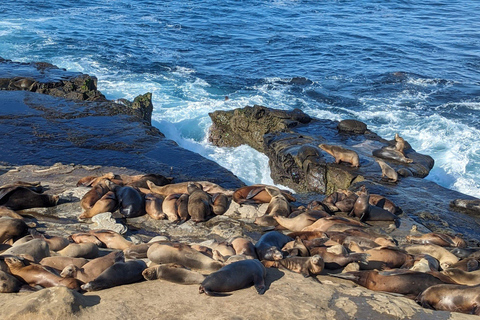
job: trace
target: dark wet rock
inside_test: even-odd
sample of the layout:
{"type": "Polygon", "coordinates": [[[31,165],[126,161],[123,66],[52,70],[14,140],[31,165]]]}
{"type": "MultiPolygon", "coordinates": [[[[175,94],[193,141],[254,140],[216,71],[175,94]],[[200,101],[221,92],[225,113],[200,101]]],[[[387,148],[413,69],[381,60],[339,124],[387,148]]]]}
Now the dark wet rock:
{"type": "Polygon", "coordinates": [[[136,97],[133,102],[131,102],[125,99],[119,99],[118,101],[131,109],[138,114],[138,117],[146,121],[151,126],[151,118],[153,110],[152,93],[149,92],[142,95],[136,97]]]}
{"type": "MultiPolygon", "coordinates": [[[[381,175],[381,170],[374,157],[373,152],[382,148],[395,145],[394,140],[386,140],[367,130],[366,125],[359,121],[353,120],[345,120],[339,123],[335,121],[320,119],[313,119],[299,110],[287,111],[282,111],[260,106],[248,107],[228,111],[217,111],[210,114],[213,123],[210,132],[209,141],[218,146],[237,146],[243,144],[247,144],[268,156],[273,179],[275,183],[285,185],[299,192],[307,192],[330,193],[339,188],[348,188],[352,183],[367,179],[382,182],[381,175]],[[353,168],[344,163],[335,164],[335,159],[317,146],[322,143],[337,145],[355,151],[360,157],[360,168],[353,168]]],[[[407,176],[411,175],[422,178],[427,176],[433,166],[434,162],[430,156],[417,153],[408,144],[404,151],[408,158],[413,159],[413,163],[406,163],[389,159],[385,161],[395,170],[403,172],[407,176]]]]}
{"type": "Polygon", "coordinates": [[[450,202],[450,206],[453,210],[477,216],[480,216],[480,199],[456,199],[450,202]]]}

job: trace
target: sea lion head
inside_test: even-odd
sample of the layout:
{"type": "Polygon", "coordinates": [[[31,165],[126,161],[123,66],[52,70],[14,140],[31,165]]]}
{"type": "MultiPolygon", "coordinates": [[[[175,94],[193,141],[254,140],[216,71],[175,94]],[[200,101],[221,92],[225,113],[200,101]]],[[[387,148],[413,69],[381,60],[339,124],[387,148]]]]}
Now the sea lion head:
{"type": "Polygon", "coordinates": [[[283,255],[281,251],[276,248],[277,247],[271,246],[266,252],[264,258],[266,260],[279,260],[283,259],[283,255]]]}

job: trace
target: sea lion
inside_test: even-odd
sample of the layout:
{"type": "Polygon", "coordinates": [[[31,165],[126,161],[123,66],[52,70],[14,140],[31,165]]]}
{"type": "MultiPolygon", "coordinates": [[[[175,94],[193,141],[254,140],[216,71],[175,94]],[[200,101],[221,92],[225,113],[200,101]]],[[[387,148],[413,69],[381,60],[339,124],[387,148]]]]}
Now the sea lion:
{"type": "Polygon", "coordinates": [[[188,209],[189,198],[189,194],[184,193],[176,200],[177,214],[180,219],[181,223],[187,221],[190,217],[190,215],[188,209]]]}
{"type": "Polygon", "coordinates": [[[51,236],[44,234],[37,234],[39,235],[34,235],[34,238],[41,239],[45,241],[48,245],[50,250],[53,251],[58,251],[66,247],[70,242],[68,238],[59,236],[51,236]]]}
{"type": "Polygon", "coordinates": [[[199,293],[204,293],[207,295],[218,295],[219,292],[229,292],[245,288],[253,284],[259,294],[263,294],[266,290],[265,281],[266,272],[265,268],[260,261],[253,259],[247,259],[249,260],[238,261],[225,266],[219,270],[207,276],[200,286],[199,289],[199,293]]]}
{"type": "Polygon", "coordinates": [[[228,201],[228,197],[224,194],[220,193],[216,193],[212,195],[212,210],[215,215],[223,215],[228,209],[229,204],[228,201]]]}
{"type": "Polygon", "coordinates": [[[174,178],[170,177],[166,177],[162,175],[157,174],[153,174],[149,173],[151,174],[139,175],[130,176],[128,175],[120,175],[120,177],[124,183],[124,185],[127,185],[137,189],[141,188],[148,189],[147,181],[151,181],[153,183],[158,186],[163,186],[171,183],[174,178]]]}
{"type": "Polygon", "coordinates": [[[61,250],[57,252],[58,254],[62,256],[73,257],[77,258],[81,257],[85,258],[90,259],[96,258],[98,255],[98,248],[95,244],[91,243],[72,243],[68,245],[68,246],[61,250]]]}
{"type": "Polygon", "coordinates": [[[267,208],[265,215],[278,216],[288,217],[291,212],[291,208],[289,203],[279,190],[275,188],[266,187],[265,189],[271,197],[271,199],[267,208]]]}
{"type": "Polygon", "coordinates": [[[261,184],[254,184],[256,185],[247,186],[236,189],[232,196],[232,200],[239,204],[250,204],[269,203],[271,200],[271,195],[264,189],[267,187],[278,189],[286,199],[290,202],[296,201],[296,198],[292,196],[290,192],[276,188],[277,187],[261,184]]]}
{"type": "Polygon", "coordinates": [[[180,193],[178,194],[188,193],[187,187],[189,183],[196,183],[202,186],[203,190],[204,191],[211,194],[218,193],[222,193],[230,197],[233,193],[233,191],[224,188],[214,183],[207,181],[185,182],[173,184],[168,184],[164,186],[158,186],[154,183],[150,181],[147,181],[147,185],[152,192],[157,193],[164,196],[168,196],[169,194],[180,193]]]}
{"type": "Polygon", "coordinates": [[[40,261],[44,258],[50,256],[50,250],[47,242],[42,239],[34,239],[19,245],[13,246],[1,254],[6,255],[12,255],[16,256],[23,255],[28,255],[32,257],[37,264],[40,261]]]}
{"type": "Polygon", "coordinates": [[[190,216],[192,221],[196,222],[200,222],[205,221],[207,217],[211,214],[211,199],[209,195],[204,191],[203,192],[202,186],[194,183],[188,183],[187,190],[189,195],[188,204],[188,212],[190,216]]]}
{"type": "Polygon", "coordinates": [[[474,286],[469,286],[450,284],[440,284],[429,287],[425,290],[415,299],[422,307],[437,310],[456,312],[460,312],[470,314],[480,315],[480,285],[474,286]]]}
{"type": "Polygon", "coordinates": [[[371,230],[365,229],[354,228],[350,228],[341,232],[329,231],[326,232],[327,236],[331,239],[341,244],[348,245],[352,241],[359,243],[361,242],[363,238],[370,240],[376,243],[378,245],[373,245],[373,247],[382,246],[396,246],[396,243],[394,239],[375,232],[371,230]]]}
{"type": "Polygon", "coordinates": [[[53,268],[57,270],[61,271],[68,265],[74,265],[80,268],[84,265],[89,262],[87,259],[83,258],[75,258],[60,256],[55,256],[51,257],[45,257],[38,263],[44,266],[53,268]]]}
{"type": "Polygon", "coordinates": [[[23,220],[23,217],[19,214],[12,210],[4,206],[0,206],[0,218],[3,217],[9,217],[11,218],[23,220]]]}
{"type": "Polygon", "coordinates": [[[99,200],[108,192],[114,190],[115,186],[110,180],[106,179],[102,179],[91,189],[83,196],[80,202],[81,207],[86,211],[90,210],[95,204],[99,200]]]}
{"type": "Polygon", "coordinates": [[[447,276],[451,279],[456,283],[459,284],[472,286],[473,285],[479,285],[480,283],[480,270],[473,271],[469,272],[456,268],[450,268],[445,270],[441,271],[441,273],[447,276]]]}
{"type": "Polygon", "coordinates": [[[103,242],[98,239],[95,235],[87,233],[77,233],[69,236],[69,239],[78,244],[81,243],[92,243],[96,245],[98,247],[102,247],[104,246],[103,242]]]}
{"type": "Polygon", "coordinates": [[[350,163],[351,167],[358,168],[359,166],[359,157],[357,153],[355,151],[344,148],[340,146],[323,144],[320,144],[318,147],[326,152],[335,158],[335,163],[340,164],[338,163],[345,162],[350,163]]]}
{"type": "Polygon", "coordinates": [[[394,139],[396,143],[395,145],[395,149],[401,153],[404,154],[404,150],[406,145],[406,141],[396,133],[394,139]]]}
{"type": "Polygon", "coordinates": [[[108,179],[111,180],[115,178],[115,174],[111,172],[110,172],[100,176],[87,176],[80,179],[78,181],[76,185],[78,187],[82,186],[87,187],[93,187],[98,184],[98,183],[104,179],[108,179]]]}
{"type": "Polygon", "coordinates": [[[305,257],[310,256],[310,254],[309,250],[304,243],[298,236],[294,241],[291,241],[286,244],[282,249],[282,251],[284,251],[288,253],[288,257],[298,256],[305,257]]]}
{"type": "Polygon", "coordinates": [[[406,158],[403,153],[395,149],[395,147],[387,146],[385,146],[380,149],[379,149],[372,151],[372,155],[379,158],[398,161],[404,163],[412,163],[414,159],[406,158]]]}
{"type": "Polygon", "coordinates": [[[320,238],[324,238],[328,240],[327,234],[321,231],[301,231],[299,232],[295,232],[287,234],[289,237],[293,238],[297,238],[297,237],[302,240],[310,240],[320,238]]]}
{"type": "Polygon", "coordinates": [[[406,235],[406,243],[423,244],[432,244],[444,247],[457,247],[464,248],[468,246],[465,241],[459,237],[455,236],[451,236],[447,234],[433,233],[428,233],[421,235],[406,235]]]}
{"type": "Polygon", "coordinates": [[[350,280],[364,287],[374,291],[382,291],[402,294],[408,297],[414,298],[429,287],[439,284],[452,283],[452,282],[449,278],[438,273],[426,273],[408,270],[406,269],[397,269],[392,271],[378,271],[374,270],[350,272],[338,274],[328,274],[331,276],[350,280]]]}
{"type": "Polygon", "coordinates": [[[70,264],[64,267],[61,272],[60,276],[65,278],[72,277],[77,279],[85,283],[92,281],[96,278],[105,270],[111,266],[115,263],[120,262],[124,262],[125,260],[123,251],[114,251],[104,256],[93,259],[87,263],[80,267],[79,267],[74,264],[70,264]]]}
{"type": "Polygon", "coordinates": [[[319,274],[323,271],[324,267],[324,262],[321,256],[317,254],[310,257],[292,257],[283,259],[276,261],[265,261],[268,267],[282,267],[291,271],[302,274],[305,277],[314,276],[319,274]]]}
{"type": "Polygon", "coordinates": [[[170,194],[166,196],[162,204],[162,210],[165,214],[167,217],[169,221],[175,222],[179,221],[179,217],[177,213],[178,209],[178,205],[177,201],[181,196],[183,194],[170,194]]]}
{"type": "Polygon", "coordinates": [[[269,226],[278,226],[278,224],[272,215],[263,215],[263,216],[255,218],[254,223],[257,225],[266,227],[269,226]]]}
{"type": "Polygon", "coordinates": [[[21,289],[22,283],[13,276],[10,274],[6,272],[0,270],[0,293],[10,293],[17,292],[21,289]]]}
{"type": "Polygon", "coordinates": [[[52,207],[56,205],[59,199],[59,195],[54,195],[54,196],[36,192],[38,190],[37,186],[32,188],[18,185],[1,186],[0,189],[0,206],[5,206],[12,210],[20,210],[32,208],[45,207],[52,207]]]}
{"type": "Polygon", "coordinates": [[[320,218],[326,217],[330,215],[324,211],[314,210],[316,211],[308,211],[304,212],[297,216],[293,218],[288,218],[281,216],[273,216],[273,217],[279,225],[293,232],[299,232],[304,228],[312,224],[320,218]]]}
{"type": "Polygon", "coordinates": [[[164,199],[164,197],[158,194],[153,193],[149,193],[145,195],[145,210],[146,212],[152,219],[157,220],[161,220],[166,218],[166,214],[162,211],[162,207],[164,199]]]}
{"type": "Polygon", "coordinates": [[[413,267],[410,268],[410,270],[415,271],[421,272],[438,271],[440,267],[438,260],[434,258],[427,254],[423,254],[425,255],[415,255],[414,257],[415,259],[413,267]]]}
{"type": "Polygon", "coordinates": [[[28,227],[26,223],[21,219],[16,219],[8,217],[2,217],[0,220],[0,243],[5,243],[10,240],[15,240],[20,238],[24,236],[28,233],[28,227]]]}
{"type": "Polygon", "coordinates": [[[112,249],[123,250],[133,245],[134,244],[130,241],[126,240],[123,236],[116,232],[111,230],[90,230],[89,233],[99,239],[107,248],[112,249]]]}
{"type": "Polygon", "coordinates": [[[334,270],[342,268],[349,264],[353,262],[359,262],[365,265],[368,254],[362,253],[338,253],[330,252],[328,247],[314,247],[309,249],[312,255],[319,255],[323,258],[324,267],[327,269],[334,270]]]}
{"type": "Polygon", "coordinates": [[[141,195],[135,188],[128,186],[121,187],[115,187],[115,194],[117,198],[118,203],[119,211],[122,215],[128,218],[132,218],[140,216],[145,214],[143,197],[141,195]]]}
{"type": "Polygon", "coordinates": [[[328,230],[333,226],[339,224],[344,225],[348,225],[350,229],[352,226],[355,227],[363,227],[364,225],[363,223],[356,220],[335,216],[330,216],[332,217],[321,218],[316,221],[311,225],[306,227],[301,231],[320,231],[324,232],[328,230]]]}
{"type": "Polygon", "coordinates": [[[448,269],[452,265],[458,262],[460,260],[456,256],[444,248],[436,245],[431,244],[429,245],[409,245],[403,246],[403,249],[410,254],[428,254],[433,257],[437,259],[440,263],[440,265],[443,270],[448,269]]]}
{"type": "Polygon", "coordinates": [[[391,269],[396,268],[409,268],[413,267],[414,263],[414,257],[403,250],[397,247],[375,247],[364,252],[368,255],[366,264],[361,265],[361,269],[367,270],[371,270],[375,269],[380,270],[387,268],[391,269]]]}
{"type": "Polygon", "coordinates": [[[391,182],[396,182],[398,179],[398,175],[396,171],[385,162],[384,161],[379,159],[375,159],[375,160],[379,165],[381,169],[382,173],[382,178],[384,177],[388,178],[391,182]]]}
{"type": "Polygon", "coordinates": [[[351,211],[356,200],[358,196],[356,194],[349,190],[342,189],[338,189],[338,190],[332,193],[323,199],[321,203],[326,206],[329,211],[333,213],[338,211],[347,212],[351,211]]]}
{"type": "Polygon", "coordinates": [[[124,262],[117,262],[102,272],[98,277],[91,281],[81,286],[82,289],[86,291],[96,291],[109,288],[116,286],[133,283],[140,281],[144,279],[142,273],[146,268],[146,263],[142,260],[132,260],[124,262]]]}
{"type": "Polygon", "coordinates": [[[182,265],[188,268],[210,272],[215,271],[221,268],[223,264],[197,251],[186,244],[178,243],[153,243],[147,251],[147,257],[153,262],[160,264],[164,264],[173,263],[182,265]]]}
{"type": "Polygon", "coordinates": [[[78,218],[82,219],[90,218],[98,214],[106,212],[113,212],[117,209],[118,205],[116,194],[112,191],[109,191],[103,195],[100,199],[98,199],[92,207],[85,210],[78,218]]]}
{"type": "Polygon", "coordinates": [[[5,257],[5,262],[9,268],[11,274],[15,276],[31,286],[39,285],[45,288],[49,287],[60,286],[65,286],[71,289],[79,289],[80,284],[76,279],[70,278],[62,278],[45,269],[42,265],[36,264],[30,264],[26,265],[23,261],[17,258],[13,257],[5,257]]]}
{"type": "Polygon", "coordinates": [[[394,221],[398,219],[396,215],[388,211],[377,206],[370,205],[370,195],[367,189],[362,185],[360,189],[357,193],[358,197],[350,214],[350,215],[355,217],[360,218],[360,221],[394,221]]]}
{"type": "Polygon", "coordinates": [[[454,264],[449,267],[452,268],[457,268],[464,271],[468,272],[475,271],[479,269],[480,269],[480,264],[478,260],[474,258],[465,258],[454,264]]]}
{"type": "Polygon", "coordinates": [[[251,241],[245,238],[244,238],[238,237],[240,238],[236,238],[231,241],[231,245],[235,251],[236,255],[245,255],[254,259],[258,259],[256,252],[255,247],[251,241]]]}
{"type": "Polygon", "coordinates": [[[201,284],[205,280],[205,276],[200,273],[193,271],[187,269],[177,265],[173,265],[159,265],[147,268],[142,273],[143,277],[147,280],[154,280],[159,279],[168,281],[173,282],[179,284],[189,285],[194,284],[201,284]]]}
{"type": "Polygon", "coordinates": [[[255,245],[256,253],[260,260],[279,260],[283,258],[283,254],[281,250],[285,245],[287,243],[294,240],[294,239],[281,233],[277,231],[271,231],[261,236],[261,237],[255,245]]]}
{"type": "Polygon", "coordinates": [[[398,207],[390,200],[381,195],[375,194],[370,194],[369,203],[371,205],[379,207],[397,215],[401,213],[403,211],[398,207]]]}

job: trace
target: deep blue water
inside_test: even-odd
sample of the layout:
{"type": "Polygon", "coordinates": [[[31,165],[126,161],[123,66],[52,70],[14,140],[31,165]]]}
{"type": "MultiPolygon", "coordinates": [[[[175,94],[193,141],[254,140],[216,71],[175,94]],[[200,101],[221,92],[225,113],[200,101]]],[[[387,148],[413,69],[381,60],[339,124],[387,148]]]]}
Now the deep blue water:
{"type": "Polygon", "coordinates": [[[353,118],[366,122],[369,128],[386,138],[392,138],[397,131],[418,151],[433,156],[437,163],[428,178],[444,186],[480,197],[480,38],[480,1],[413,1],[399,0],[365,1],[208,1],[84,0],[45,1],[3,0],[0,5],[0,57],[19,61],[47,61],[67,69],[96,75],[99,79],[99,89],[109,98],[131,98],[147,91],[153,92],[154,118],[160,130],[183,146],[213,159],[230,169],[248,183],[270,181],[266,157],[245,146],[237,148],[233,157],[231,150],[212,147],[206,142],[207,130],[211,123],[207,113],[257,104],[284,109],[300,108],[312,116],[337,120],[353,118]]]}

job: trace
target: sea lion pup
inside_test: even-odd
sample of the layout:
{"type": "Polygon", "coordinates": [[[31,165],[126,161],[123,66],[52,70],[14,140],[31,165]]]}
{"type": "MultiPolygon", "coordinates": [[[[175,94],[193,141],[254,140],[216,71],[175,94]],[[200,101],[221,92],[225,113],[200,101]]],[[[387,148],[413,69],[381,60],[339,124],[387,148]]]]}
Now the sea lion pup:
{"type": "Polygon", "coordinates": [[[70,277],[75,278],[79,280],[84,283],[87,283],[94,280],[96,278],[105,270],[114,264],[118,262],[124,262],[125,260],[124,253],[121,251],[114,251],[102,257],[99,257],[92,260],[80,267],[73,264],[69,264],[62,269],[60,276],[66,278],[70,277]]]}
{"type": "Polygon", "coordinates": [[[409,268],[413,267],[414,263],[414,257],[403,250],[397,247],[376,247],[378,248],[373,248],[366,251],[365,252],[368,256],[366,264],[361,265],[361,269],[368,270],[372,270],[374,269],[381,270],[386,268],[390,269],[397,268],[409,268]]]}
{"type": "Polygon", "coordinates": [[[236,189],[232,196],[232,200],[239,204],[252,204],[269,203],[271,200],[271,196],[265,189],[266,187],[278,189],[286,199],[290,202],[296,201],[296,197],[295,199],[289,191],[279,189],[275,187],[262,184],[254,184],[256,185],[247,186],[236,189]]]}
{"type": "Polygon", "coordinates": [[[480,283],[480,270],[473,271],[469,272],[456,268],[451,268],[441,271],[441,273],[453,280],[455,283],[459,284],[472,286],[473,285],[479,285],[480,283]]]}
{"type": "Polygon", "coordinates": [[[444,311],[458,312],[470,314],[480,315],[480,285],[474,286],[470,286],[450,284],[440,284],[429,287],[418,296],[415,301],[425,308],[444,311]]]}
{"type": "Polygon", "coordinates": [[[98,247],[102,247],[104,246],[103,242],[98,239],[95,235],[87,233],[77,233],[69,236],[69,239],[78,244],[81,243],[92,243],[96,245],[98,247]]]}
{"type": "Polygon", "coordinates": [[[158,194],[153,193],[149,193],[145,195],[145,210],[146,212],[152,219],[157,220],[161,220],[166,218],[166,214],[163,212],[162,207],[164,199],[164,197],[158,194]]]}
{"type": "Polygon", "coordinates": [[[405,140],[396,133],[394,139],[396,143],[395,145],[395,149],[404,155],[404,151],[406,144],[405,140]]]}
{"type": "Polygon", "coordinates": [[[371,205],[379,207],[392,213],[397,215],[402,213],[402,210],[398,207],[390,200],[381,195],[375,194],[370,194],[369,203],[371,205]]]}
{"type": "Polygon", "coordinates": [[[390,181],[392,182],[396,182],[398,179],[398,175],[396,171],[385,162],[384,161],[379,159],[375,159],[375,160],[379,165],[381,169],[382,173],[382,178],[385,177],[390,181]]]}
{"type": "Polygon", "coordinates": [[[33,261],[37,263],[46,257],[50,256],[50,250],[47,242],[42,239],[34,239],[25,243],[13,246],[1,254],[4,255],[12,255],[16,256],[23,255],[28,255],[33,258],[33,261]]]}
{"type": "Polygon", "coordinates": [[[344,148],[340,146],[323,144],[320,144],[318,147],[326,152],[335,158],[335,163],[340,164],[338,163],[345,162],[350,163],[351,167],[358,168],[359,166],[359,157],[357,153],[355,151],[344,148]]]}
{"type": "Polygon", "coordinates": [[[465,241],[459,237],[455,236],[451,236],[447,234],[433,233],[427,233],[419,236],[415,235],[406,235],[406,243],[421,244],[432,244],[444,247],[457,247],[464,248],[468,246],[465,241]]]}
{"type": "Polygon", "coordinates": [[[314,276],[319,274],[323,271],[324,267],[324,261],[320,255],[317,254],[310,257],[291,257],[276,261],[264,261],[264,266],[266,263],[266,267],[282,267],[291,271],[302,274],[305,277],[314,276]]]}
{"type": "Polygon", "coordinates": [[[0,186],[0,206],[5,206],[12,210],[20,210],[32,208],[45,207],[52,207],[56,205],[59,199],[59,195],[54,195],[54,196],[41,193],[38,192],[39,188],[37,187],[27,187],[19,185],[15,185],[0,186]]]}
{"type": "Polygon", "coordinates": [[[110,172],[100,176],[87,176],[80,179],[78,181],[76,185],[78,187],[82,186],[87,187],[93,187],[98,184],[98,183],[104,179],[108,179],[110,180],[115,179],[115,174],[111,172],[110,172]]]}
{"type": "Polygon", "coordinates": [[[439,246],[430,244],[431,245],[406,245],[401,247],[410,254],[428,254],[433,257],[437,259],[440,263],[440,265],[443,270],[448,269],[452,265],[458,262],[460,260],[456,256],[444,248],[439,246]]]}
{"type": "Polygon", "coordinates": [[[152,192],[157,193],[161,195],[166,196],[170,194],[177,193],[183,194],[188,192],[187,188],[189,183],[196,183],[201,185],[204,191],[211,194],[218,193],[222,193],[228,196],[232,196],[233,192],[232,190],[225,189],[217,184],[207,181],[185,182],[173,184],[169,184],[164,186],[158,186],[154,183],[150,181],[147,181],[147,185],[152,192]]]}
{"type": "Polygon", "coordinates": [[[180,195],[180,196],[176,201],[177,214],[180,219],[180,222],[184,222],[188,220],[190,216],[188,209],[189,196],[190,195],[185,193],[180,195]]]}
{"type": "Polygon", "coordinates": [[[8,217],[0,217],[0,243],[5,243],[11,240],[14,241],[28,234],[28,227],[26,223],[21,219],[16,219],[8,217]]]}
{"type": "Polygon", "coordinates": [[[299,232],[304,228],[312,224],[320,218],[326,217],[330,215],[324,211],[320,211],[316,210],[317,211],[308,211],[304,212],[297,216],[293,218],[289,218],[277,215],[273,217],[279,225],[293,232],[299,232]]]}
{"type": "Polygon", "coordinates": [[[356,220],[341,217],[335,216],[330,216],[332,217],[328,217],[319,219],[311,225],[304,228],[302,231],[320,231],[324,232],[328,230],[333,226],[337,224],[346,225],[351,226],[348,228],[355,227],[362,227],[366,225],[356,220]]]}
{"type": "Polygon", "coordinates": [[[212,212],[216,215],[222,215],[227,211],[229,206],[229,202],[228,197],[224,194],[220,193],[216,193],[212,195],[212,200],[211,198],[212,203],[211,208],[212,206],[212,212]]]}
{"type": "Polygon", "coordinates": [[[17,292],[21,289],[22,283],[18,280],[14,276],[7,272],[3,271],[0,270],[0,293],[12,293],[17,292]]]}
{"type": "Polygon", "coordinates": [[[289,253],[287,257],[299,256],[304,257],[310,256],[310,254],[309,250],[303,242],[298,236],[294,241],[291,241],[286,244],[285,245],[282,249],[282,251],[289,253]]]}
{"type": "Polygon", "coordinates": [[[142,273],[146,268],[146,263],[142,260],[130,260],[125,262],[117,262],[103,271],[98,277],[91,281],[81,286],[82,289],[86,291],[96,291],[109,288],[116,286],[138,282],[144,279],[142,273]]]}
{"type": "Polygon", "coordinates": [[[61,250],[57,252],[58,254],[62,256],[73,257],[77,258],[81,257],[85,258],[90,259],[96,258],[98,255],[98,248],[95,244],[91,243],[72,243],[68,245],[68,246],[61,250]]]}
{"type": "Polygon", "coordinates": [[[181,197],[182,194],[181,194],[175,193],[177,194],[171,194],[167,195],[163,201],[162,205],[162,209],[163,213],[165,213],[166,216],[169,221],[175,222],[179,221],[179,217],[177,213],[178,211],[178,204],[177,200],[181,197]]]}
{"type": "Polygon", "coordinates": [[[323,258],[324,267],[327,269],[334,270],[339,269],[344,267],[352,262],[357,262],[365,264],[368,255],[364,253],[337,253],[329,252],[329,247],[314,247],[309,249],[312,255],[319,255],[323,258]]]}
{"type": "Polygon", "coordinates": [[[220,262],[216,261],[192,248],[186,244],[180,243],[153,243],[147,251],[147,257],[153,262],[160,264],[164,264],[173,263],[181,265],[191,269],[201,270],[205,272],[212,272],[219,269],[224,265],[220,262]]]}
{"type": "Polygon", "coordinates": [[[426,273],[413,271],[406,269],[397,269],[392,271],[378,271],[374,270],[349,272],[338,274],[328,274],[331,276],[350,280],[364,287],[374,291],[382,291],[402,294],[414,299],[416,297],[427,288],[438,284],[453,283],[449,278],[437,272],[435,273],[426,273]]]}
{"type": "Polygon", "coordinates": [[[179,284],[189,285],[194,284],[201,284],[205,280],[205,276],[198,272],[192,271],[182,267],[182,266],[170,264],[165,265],[159,265],[147,268],[142,273],[143,277],[147,280],[155,280],[159,279],[168,281],[173,282],[179,284]]]}
{"type": "Polygon", "coordinates": [[[207,217],[211,214],[211,199],[209,195],[203,190],[201,185],[193,183],[188,183],[187,190],[189,195],[188,204],[188,212],[190,216],[192,221],[196,222],[200,222],[205,221],[207,217]]]}
{"type": "Polygon", "coordinates": [[[142,196],[135,188],[127,186],[121,187],[115,187],[114,191],[117,198],[119,211],[121,214],[127,218],[132,218],[140,216],[145,214],[145,209],[144,200],[142,196]]]}
{"type": "Polygon", "coordinates": [[[106,179],[101,179],[98,183],[83,196],[80,202],[81,207],[86,211],[91,209],[95,204],[99,200],[109,191],[113,191],[116,185],[111,182],[110,180],[106,179]]]}
{"type": "Polygon", "coordinates": [[[238,261],[225,266],[219,270],[207,276],[200,286],[199,289],[199,294],[204,293],[207,295],[219,295],[220,292],[229,292],[245,288],[253,284],[259,294],[263,294],[266,289],[265,282],[266,270],[260,261],[253,259],[247,259],[249,260],[238,261]]]}
{"type": "Polygon", "coordinates": [[[26,265],[23,261],[18,258],[14,257],[6,257],[5,262],[9,269],[11,274],[15,276],[31,286],[39,285],[45,288],[49,287],[60,286],[65,286],[71,289],[79,289],[80,284],[76,279],[70,278],[62,278],[45,269],[44,267],[38,264],[32,264],[26,265]]]}
{"type": "Polygon", "coordinates": [[[116,195],[113,191],[109,191],[103,195],[100,199],[98,199],[92,207],[85,210],[78,218],[83,219],[90,218],[98,214],[106,212],[115,212],[118,206],[118,203],[116,195]]]}
{"type": "Polygon", "coordinates": [[[235,251],[236,255],[244,255],[248,257],[250,257],[254,259],[258,259],[258,257],[256,253],[255,247],[251,241],[245,238],[239,237],[240,238],[236,238],[231,241],[231,245],[235,251]]]}
{"type": "Polygon", "coordinates": [[[75,258],[59,256],[55,256],[51,257],[45,257],[38,263],[44,266],[53,268],[59,271],[61,271],[68,265],[74,265],[80,268],[84,265],[89,262],[87,259],[83,258],[75,258]]]}
{"type": "Polygon", "coordinates": [[[260,260],[279,260],[283,258],[283,254],[281,250],[285,245],[287,243],[294,240],[294,239],[281,233],[277,231],[271,231],[261,236],[261,237],[255,245],[256,253],[260,260]]]}
{"type": "Polygon", "coordinates": [[[98,230],[90,230],[89,233],[93,235],[103,243],[107,248],[112,249],[123,250],[133,245],[131,241],[126,240],[123,236],[118,233],[114,231],[110,230],[96,229],[98,230]]]}

